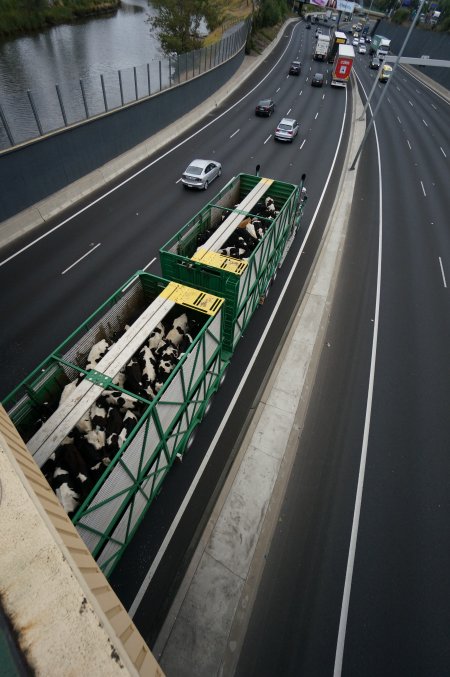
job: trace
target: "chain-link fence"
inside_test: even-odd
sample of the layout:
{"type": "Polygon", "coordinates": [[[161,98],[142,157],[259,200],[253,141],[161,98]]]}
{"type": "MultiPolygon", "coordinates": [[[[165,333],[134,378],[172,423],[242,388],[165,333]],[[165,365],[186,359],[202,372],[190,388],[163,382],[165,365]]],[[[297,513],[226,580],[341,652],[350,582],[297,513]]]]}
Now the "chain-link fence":
{"type": "Polygon", "coordinates": [[[6,149],[29,140],[124,106],[182,83],[206,72],[235,55],[245,44],[250,26],[249,19],[234,28],[218,42],[204,48],[137,66],[86,78],[57,84],[53,88],[26,91],[16,96],[14,101],[0,106],[0,149],[6,149]]]}

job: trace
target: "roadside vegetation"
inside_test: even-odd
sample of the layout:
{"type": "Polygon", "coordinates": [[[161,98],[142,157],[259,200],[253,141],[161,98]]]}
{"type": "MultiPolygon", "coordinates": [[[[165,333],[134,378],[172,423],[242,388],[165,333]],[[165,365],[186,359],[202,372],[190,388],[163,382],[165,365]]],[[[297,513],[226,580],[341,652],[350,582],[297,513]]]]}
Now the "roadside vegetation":
{"type": "Polygon", "coordinates": [[[120,5],[120,0],[0,0],[0,38],[9,38],[24,34],[40,31],[55,25],[70,23],[85,17],[105,13],[115,12],[120,5]]]}

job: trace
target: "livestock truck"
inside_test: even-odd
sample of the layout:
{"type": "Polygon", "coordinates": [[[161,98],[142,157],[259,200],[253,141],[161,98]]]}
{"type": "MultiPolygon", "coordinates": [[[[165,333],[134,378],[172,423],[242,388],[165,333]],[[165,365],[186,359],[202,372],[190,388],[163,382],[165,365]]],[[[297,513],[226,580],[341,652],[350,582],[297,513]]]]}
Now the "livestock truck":
{"type": "Polygon", "coordinates": [[[391,42],[391,40],[381,35],[378,34],[374,36],[370,45],[370,53],[382,58],[389,53],[391,42]]]}
{"type": "Polygon", "coordinates": [[[32,455],[37,487],[48,481],[61,501],[61,496],[52,484],[54,479],[61,481],[62,471],[53,472],[57,457],[63,465],[70,446],[71,459],[88,466],[84,443],[101,435],[97,420],[101,402],[109,402],[108,416],[118,411],[132,423],[124,433],[102,437],[101,462],[82,471],[88,476],[82,492],[70,495],[71,509],[68,513],[84,542],[106,576],[111,574],[163,483],[176,458],[182,458],[190,446],[195,429],[209,408],[212,396],[221,385],[236,344],[275,277],[299,228],[303,204],[300,198],[300,186],[244,174],[234,178],[161,249],[161,262],[164,278],[138,271],[111,296],[34,370],[2,403],[32,455]],[[165,378],[146,391],[127,380],[128,371],[155,336],[180,322],[180,317],[186,317],[184,327],[191,334],[165,378]],[[219,253],[229,237],[244,222],[249,223],[252,214],[258,214],[260,236],[247,259],[236,259],[219,253]],[[270,216],[261,216],[261,207],[268,198],[274,206],[270,216]],[[108,346],[92,366],[91,355],[101,343],[108,346]],[[96,415],[97,424],[94,431],[89,431],[96,415]]]}
{"type": "Polygon", "coordinates": [[[353,47],[349,45],[340,44],[334,61],[331,78],[331,86],[345,88],[350,77],[354,59],[355,56],[353,47]]]}
{"type": "Polygon", "coordinates": [[[313,55],[313,60],[327,61],[327,59],[330,46],[330,35],[319,34],[317,37],[317,41],[315,47],[313,55]]]}

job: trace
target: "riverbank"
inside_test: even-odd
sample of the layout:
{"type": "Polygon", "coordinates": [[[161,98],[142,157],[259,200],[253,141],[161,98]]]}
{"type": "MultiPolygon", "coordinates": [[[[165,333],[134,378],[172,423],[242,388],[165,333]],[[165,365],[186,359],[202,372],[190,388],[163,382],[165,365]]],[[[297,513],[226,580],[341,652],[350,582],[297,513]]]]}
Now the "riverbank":
{"type": "Polygon", "coordinates": [[[53,26],[68,23],[72,23],[83,18],[116,12],[120,5],[120,0],[59,0],[57,4],[48,5],[44,1],[38,7],[36,2],[31,8],[31,3],[19,3],[15,0],[0,0],[0,39],[6,39],[40,31],[53,26]]]}

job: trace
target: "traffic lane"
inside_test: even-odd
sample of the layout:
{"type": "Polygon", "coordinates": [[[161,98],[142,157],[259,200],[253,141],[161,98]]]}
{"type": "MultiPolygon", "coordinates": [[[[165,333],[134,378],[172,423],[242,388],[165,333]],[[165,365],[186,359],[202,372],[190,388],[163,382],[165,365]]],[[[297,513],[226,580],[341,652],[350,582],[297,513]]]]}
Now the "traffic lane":
{"type": "MultiPolygon", "coordinates": [[[[253,406],[255,396],[263,375],[270,371],[267,366],[276,349],[281,345],[280,336],[287,328],[293,316],[293,307],[299,299],[309,274],[331,207],[339,176],[338,170],[332,178],[329,191],[325,196],[289,290],[279,309],[276,319],[260,356],[245,387],[208,465],[208,471],[187,510],[182,524],[178,527],[149,587],[148,591],[134,619],[149,640],[155,637],[173,594],[189,560],[184,554],[194,548],[213,503],[211,496],[214,487],[220,489],[222,473],[230,461],[235,440],[243,428],[243,421],[253,406]],[[152,615],[155,610],[160,610],[159,614],[152,615]]],[[[257,310],[233,357],[226,381],[215,397],[213,407],[204,423],[199,428],[193,451],[200,453],[196,463],[189,473],[188,466],[183,460],[182,471],[177,467],[173,476],[168,476],[158,499],[153,505],[114,573],[112,579],[114,587],[127,609],[132,602],[149,566],[154,559],[187,490],[200,461],[203,457],[232,397],[236,391],[243,372],[267,323],[268,314],[276,301],[277,290],[281,290],[304,235],[309,227],[309,219],[302,220],[302,228],[293,245],[265,304],[257,310]]],[[[345,149],[349,133],[349,124],[346,124],[343,145],[345,149]]],[[[337,166],[342,164],[344,151],[340,151],[337,166]]],[[[187,460],[194,458],[189,451],[187,460]]]]}
{"type": "Polygon", "coordinates": [[[340,271],[323,348],[300,441],[265,566],[235,674],[264,676],[274,674],[319,676],[332,674],[361,450],[368,386],[375,306],[378,236],[378,206],[376,150],[372,136],[361,157],[340,271]]]}
{"type": "MultiPolygon", "coordinates": [[[[416,157],[410,160],[403,145],[397,142],[398,133],[393,123],[386,119],[381,145],[383,161],[383,188],[386,204],[392,206],[384,211],[383,259],[377,363],[366,474],[344,657],[344,675],[378,674],[382,664],[383,674],[445,674],[448,662],[445,648],[448,643],[442,631],[449,621],[449,589],[447,578],[450,548],[447,525],[450,510],[448,486],[450,433],[446,424],[450,392],[448,362],[448,345],[450,333],[448,288],[444,286],[435,249],[438,231],[430,221],[430,211],[435,205],[419,190],[410,190],[416,180],[416,157]]],[[[420,158],[425,144],[418,143],[417,154],[420,158]]]]}

